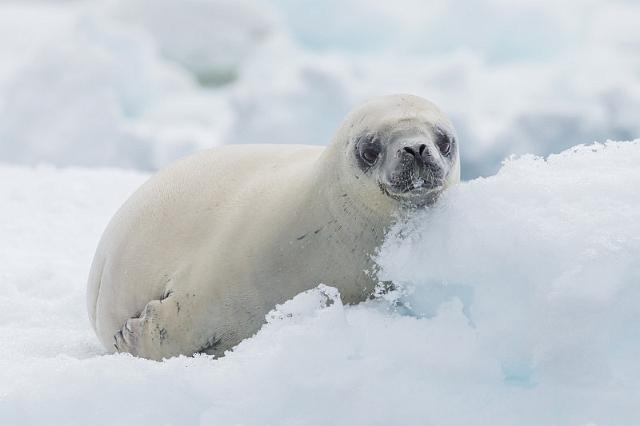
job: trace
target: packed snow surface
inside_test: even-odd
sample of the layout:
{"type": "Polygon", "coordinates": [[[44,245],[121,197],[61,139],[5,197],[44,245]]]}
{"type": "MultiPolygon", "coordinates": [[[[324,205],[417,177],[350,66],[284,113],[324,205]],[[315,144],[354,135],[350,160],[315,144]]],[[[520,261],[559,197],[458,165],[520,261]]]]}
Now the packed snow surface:
{"type": "Polygon", "coordinates": [[[538,425],[628,425],[640,422],[640,220],[640,141],[579,146],[545,159],[529,156],[509,160],[495,176],[469,181],[449,190],[434,208],[418,213],[392,230],[378,255],[380,279],[394,281],[398,289],[358,306],[343,306],[336,289],[318,284],[270,312],[261,331],[218,360],[205,356],[175,358],[159,362],[106,353],[92,332],[85,309],[85,282],[95,245],[109,218],[128,195],[148,176],[114,169],[75,169],[0,167],[0,289],[0,425],[85,424],[157,425],[210,424],[279,425],[283,424],[538,425]]]}

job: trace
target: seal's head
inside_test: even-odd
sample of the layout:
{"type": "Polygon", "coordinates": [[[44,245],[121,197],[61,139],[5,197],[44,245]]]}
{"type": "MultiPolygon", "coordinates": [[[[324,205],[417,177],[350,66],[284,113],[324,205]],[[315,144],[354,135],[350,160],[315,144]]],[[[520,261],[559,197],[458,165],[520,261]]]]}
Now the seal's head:
{"type": "Polygon", "coordinates": [[[345,160],[363,188],[368,187],[369,194],[373,186],[380,193],[408,207],[432,205],[444,189],[459,181],[460,172],[458,146],[453,126],[434,104],[424,99],[410,95],[393,95],[375,99],[366,103],[350,114],[339,132],[338,143],[343,144],[345,160]]]}

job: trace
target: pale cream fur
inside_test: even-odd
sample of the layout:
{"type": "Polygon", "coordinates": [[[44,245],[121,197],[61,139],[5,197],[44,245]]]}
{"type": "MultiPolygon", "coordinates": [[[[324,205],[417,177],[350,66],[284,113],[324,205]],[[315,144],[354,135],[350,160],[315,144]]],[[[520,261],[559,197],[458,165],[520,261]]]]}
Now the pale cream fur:
{"type": "MultiPolygon", "coordinates": [[[[105,347],[152,359],[157,359],[204,350],[219,355],[259,330],[269,310],[299,293],[322,283],[339,288],[344,303],[355,303],[368,298],[375,284],[371,256],[382,241],[399,208],[399,203],[381,192],[375,177],[367,176],[355,167],[352,152],[354,138],[362,132],[397,126],[435,124],[451,129],[451,124],[431,103],[411,95],[394,95],[370,101],[349,115],[328,147],[296,145],[230,145],[196,154],[155,175],[128,200],[111,221],[99,245],[91,269],[88,288],[88,308],[91,322],[105,347]]],[[[446,184],[459,181],[458,151],[446,184]]]]}

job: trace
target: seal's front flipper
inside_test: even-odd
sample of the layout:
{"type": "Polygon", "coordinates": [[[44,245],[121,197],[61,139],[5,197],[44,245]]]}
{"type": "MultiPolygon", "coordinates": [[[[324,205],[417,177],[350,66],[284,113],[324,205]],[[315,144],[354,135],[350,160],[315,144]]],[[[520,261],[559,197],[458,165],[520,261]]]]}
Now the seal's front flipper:
{"type": "Polygon", "coordinates": [[[154,360],[160,360],[183,354],[191,355],[203,346],[201,342],[192,341],[194,336],[191,331],[193,326],[193,317],[181,314],[181,305],[184,306],[184,302],[178,297],[172,294],[161,300],[153,300],[148,303],[139,317],[128,319],[123,326],[114,336],[114,346],[118,352],[126,352],[136,356],[154,360]]]}

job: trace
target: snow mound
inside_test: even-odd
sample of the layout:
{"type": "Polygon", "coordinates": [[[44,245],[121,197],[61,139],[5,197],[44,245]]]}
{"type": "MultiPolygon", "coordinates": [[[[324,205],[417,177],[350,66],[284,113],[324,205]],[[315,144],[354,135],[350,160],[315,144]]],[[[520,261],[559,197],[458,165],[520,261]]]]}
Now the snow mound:
{"type": "Polygon", "coordinates": [[[461,300],[468,323],[477,331],[482,343],[499,362],[505,379],[529,386],[552,383],[567,386],[637,386],[640,371],[635,360],[640,354],[640,344],[634,324],[640,317],[640,220],[640,173],[636,170],[640,160],[640,140],[632,143],[608,143],[577,147],[545,159],[529,156],[507,162],[496,176],[462,184],[447,193],[436,208],[396,227],[379,254],[380,278],[400,284],[400,301],[415,315],[433,317],[442,303],[452,299],[461,300]]]}
{"type": "Polygon", "coordinates": [[[380,278],[394,281],[399,289],[381,298],[354,306],[344,306],[336,289],[322,285],[301,294],[270,312],[262,329],[219,360],[204,356],[174,358],[160,363],[121,355],[106,355],[93,334],[85,314],[85,279],[97,240],[107,221],[125,197],[147,177],[141,174],[104,170],[0,167],[0,242],[2,290],[0,297],[0,424],[172,424],[266,424],[581,425],[632,424],[638,420],[637,403],[640,398],[640,343],[636,326],[640,320],[640,224],[637,219],[640,208],[640,141],[579,146],[546,159],[529,156],[509,160],[495,176],[464,183],[446,193],[436,206],[395,227],[379,252],[380,278]]]}

